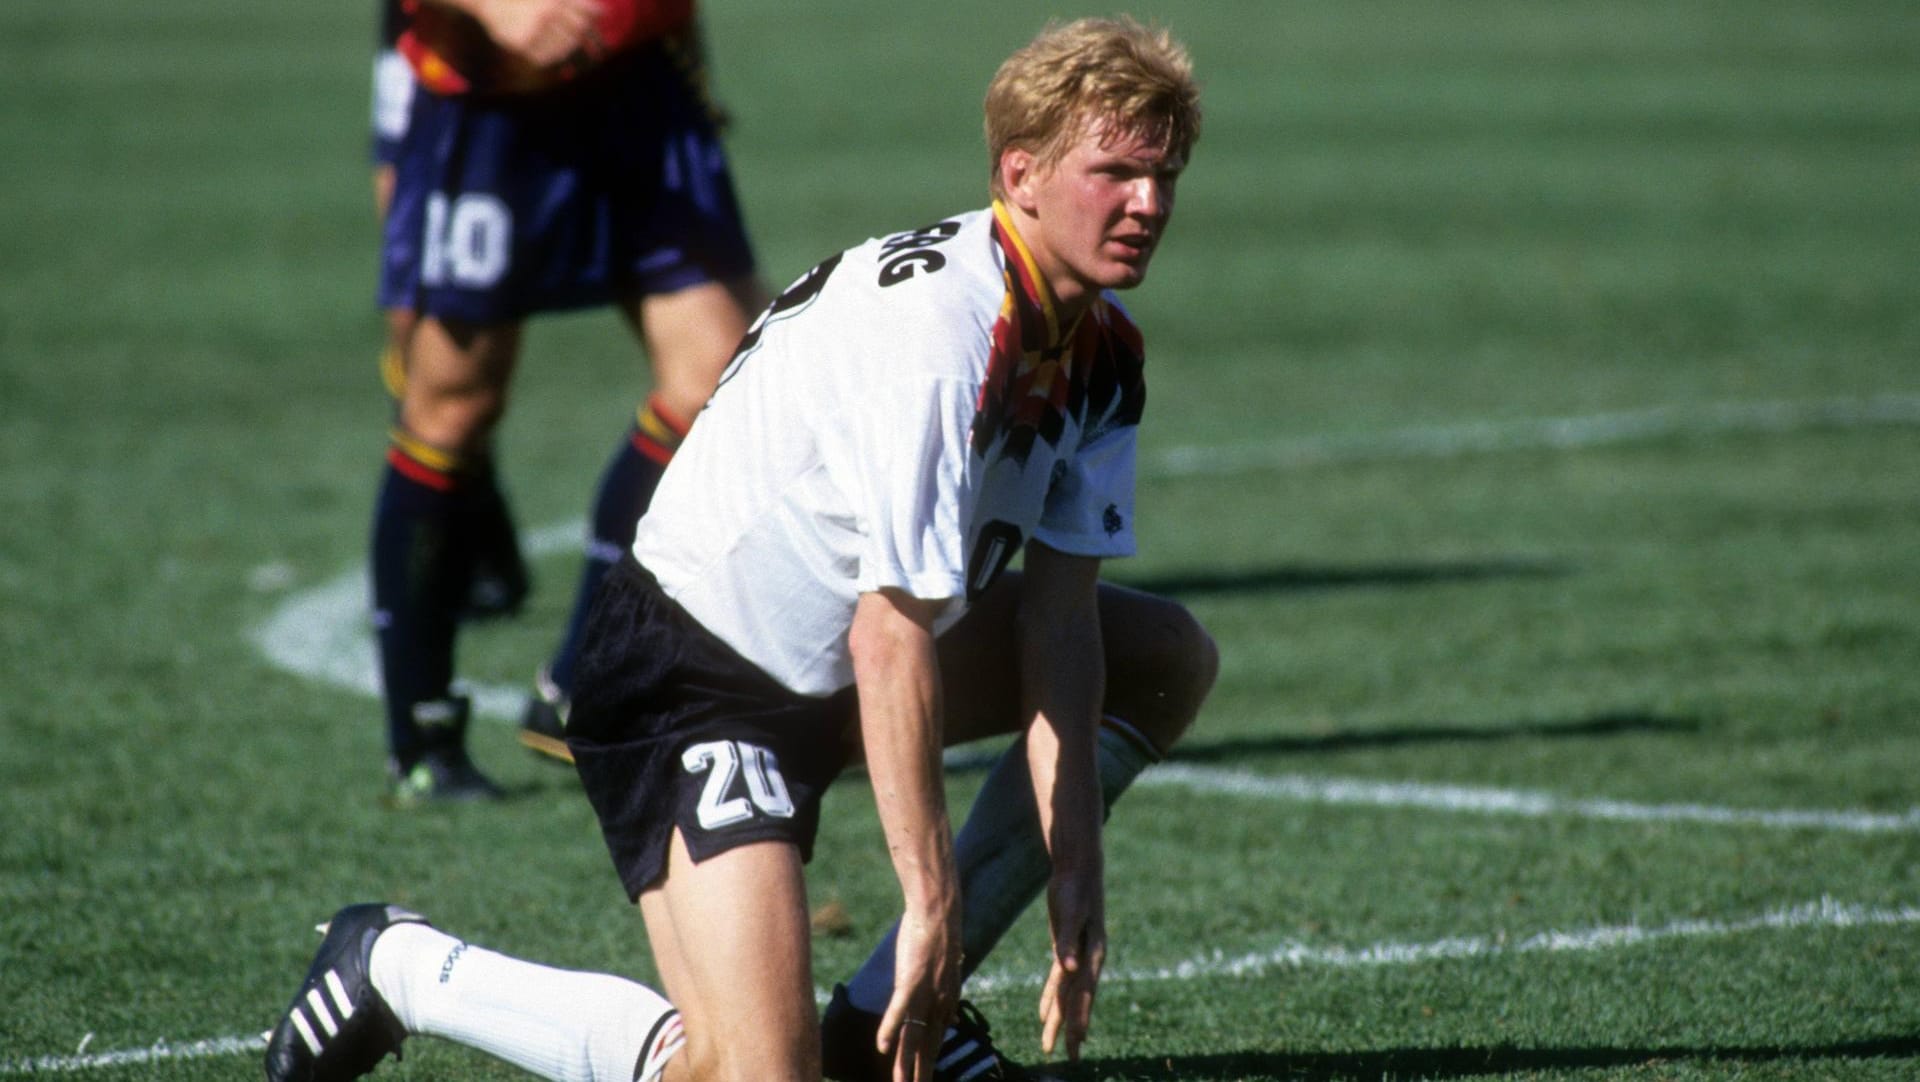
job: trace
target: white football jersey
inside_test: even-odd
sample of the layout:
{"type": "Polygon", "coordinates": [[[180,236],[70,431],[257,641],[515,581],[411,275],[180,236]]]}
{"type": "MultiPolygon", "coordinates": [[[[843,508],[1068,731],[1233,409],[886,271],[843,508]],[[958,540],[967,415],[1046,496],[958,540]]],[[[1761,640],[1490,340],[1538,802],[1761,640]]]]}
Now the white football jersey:
{"type": "Polygon", "coordinates": [[[1106,295],[1071,327],[1060,328],[1047,289],[1005,214],[996,207],[865,243],[819,265],[785,291],[753,326],[668,470],[637,530],[633,553],[682,607],[735,650],[796,693],[825,696],[853,682],[847,638],[859,594],[890,586],[922,599],[949,599],[934,630],[949,628],[1030,538],[1066,553],[1104,558],[1131,555],[1137,426],[1144,401],[1141,337],[1114,297],[1106,295]]]}

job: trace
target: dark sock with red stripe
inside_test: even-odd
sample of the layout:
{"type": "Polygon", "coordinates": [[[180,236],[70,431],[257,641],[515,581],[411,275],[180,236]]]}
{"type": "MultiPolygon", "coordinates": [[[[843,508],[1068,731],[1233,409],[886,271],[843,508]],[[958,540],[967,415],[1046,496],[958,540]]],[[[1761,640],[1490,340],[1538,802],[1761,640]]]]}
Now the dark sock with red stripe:
{"type": "Polygon", "coordinates": [[[531,587],[530,574],[521,551],[516,524],[489,455],[476,460],[457,486],[462,495],[459,525],[456,532],[461,544],[472,550],[472,574],[463,606],[463,615],[474,618],[500,617],[518,613],[531,587]]]}
{"type": "Polygon", "coordinates": [[[635,421],[604,468],[593,510],[591,533],[573,610],[565,637],[548,666],[549,676],[562,693],[570,697],[582,633],[592,600],[609,570],[632,545],[636,523],[645,511],[668,462],[690,426],[667,413],[656,398],[651,396],[638,412],[635,421]]]}
{"type": "Polygon", "coordinates": [[[458,528],[465,495],[455,460],[396,432],[388,454],[372,530],[371,572],[374,618],[385,697],[390,751],[404,772],[423,751],[423,739],[414,719],[414,706],[422,702],[447,698],[451,692],[456,624],[471,576],[472,549],[460,541],[458,528]]]}

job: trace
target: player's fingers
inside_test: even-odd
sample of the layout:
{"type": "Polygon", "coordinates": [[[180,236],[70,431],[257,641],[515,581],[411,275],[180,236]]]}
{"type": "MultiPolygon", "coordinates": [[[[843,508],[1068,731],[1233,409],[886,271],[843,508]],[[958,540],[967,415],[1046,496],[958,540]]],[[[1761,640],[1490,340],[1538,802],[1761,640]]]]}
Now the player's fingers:
{"type": "Polygon", "coordinates": [[[1078,1061],[1081,1047],[1090,1031],[1091,1018],[1101,972],[1104,966],[1105,942],[1101,929],[1096,923],[1084,930],[1072,967],[1068,968],[1059,997],[1065,1035],[1067,1055],[1070,1061],[1078,1061]]]}
{"type": "Polygon", "coordinates": [[[893,1059],[893,1082],[932,1082],[932,1052],[938,1044],[929,1037],[929,1026],[923,1019],[908,1019],[899,1027],[897,1035],[897,1052],[893,1059]]]}
{"type": "Polygon", "coordinates": [[[1062,1000],[1065,990],[1067,973],[1057,960],[1051,967],[1039,1001],[1039,1019],[1041,1026],[1041,1045],[1044,1053],[1051,1055],[1057,1046],[1058,1040],[1065,1017],[1062,1000]]]}

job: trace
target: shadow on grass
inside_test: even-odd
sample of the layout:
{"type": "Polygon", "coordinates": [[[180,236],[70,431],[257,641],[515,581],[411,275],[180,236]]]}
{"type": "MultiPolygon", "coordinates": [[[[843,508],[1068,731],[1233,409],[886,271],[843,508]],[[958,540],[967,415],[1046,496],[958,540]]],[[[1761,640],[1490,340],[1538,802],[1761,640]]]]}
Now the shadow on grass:
{"type": "Polygon", "coordinates": [[[1707,1063],[1764,1063],[1780,1061],[1836,1061],[1920,1056],[1920,1037],[1902,1036],[1853,1040],[1820,1045],[1526,1048],[1509,1046],[1429,1049],[1413,1048],[1341,1053],[1230,1052],[1210,1055],[1089,1059],[1077,1065],[1055,1064],[1041,1068],[1044,1073],[1071,1082],[1094,1082],[1109,1079],[1227,1078],[1236,1079],[1267,1078],[1303,1081],[1441,1079],[1520,1072],[1707,1063]]]}
{"type": "Polygon", "coordinates": [[[1573,573],[1573,566],[1562,561],[1532,558],[1515,557],[1472,561],[1444,561],[1344,566],[1329,565],[1313,566],[1292,565],[1260,569],[1179,572],[1135,578],[1115,577],[1112,581],[1138,590],[1181,598],[1208,595],[1415,587],[1439,584],[1521,578],[1559,578],[1573,573]]]}
{"type": "Polygon", "coordinates": [[[1490,725],[1422,725],[1308,735],[1279,735],[1231,738],[1216,741],[1192,740],[1181,743],[1170,757],[1176,761],[1201,762],[1243,759],[1251,755],[1268,754],[1300,755],[1386,748],[1420,744],[1466,743],[1545,738],[1598,738],[1634,733],[1693,733],[1701,728],[1699,721],[1624,711],[1566,722],[1519,722],[1490,725]]]}

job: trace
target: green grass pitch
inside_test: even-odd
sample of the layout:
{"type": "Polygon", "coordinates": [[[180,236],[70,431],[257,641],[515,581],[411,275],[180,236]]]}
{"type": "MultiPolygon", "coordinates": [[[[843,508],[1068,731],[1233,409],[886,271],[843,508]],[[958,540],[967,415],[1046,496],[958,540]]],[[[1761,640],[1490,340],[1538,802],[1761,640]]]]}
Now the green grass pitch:
{"type": "MultiPolygon", "coordinates": [[[[1129,299],[1153,346],[1141,498],[1142,554],[1111,573],[1190,602],[1223,645],[1221,686],[1179,760],[1145,777],[1116,812],[1109,840],[1111,960],[1092,1043],[1072,1079],[1908,1079],[1920,1073],[1920,58],[1920,11],[1908,0],[1602,4],[1141,0],[1190,41],[1207,88],[1208,125],[1149,286],[1129,299]]],[[[461,669],[493,702],[474,754],[516,792],[509,805],[400,816],[379,808],[381,739],[359,585],[383,434],[365,138],[373,2],[84,4],[5,0],[0,16],[0,1082],[51,1073],[92,1082],[245,1078],[334,906],[378,896],[414,906],[475,941],[563,965],[651,976],[642,936],[567,775],[521,752],[503,713],[564,620],[575,562],[566,545],[606,450],[645,384],[642,364],[610,315],[539,321],[502,438],[506,482],[539,553],[530,611],[462,640],[461,669]]],[[[715,0],[708,15],[740,188],[770,278],[782,282],[844,244],[985,202],[977,102],[994,64],[1049,13],[1007,0],[955,5],[715,0]]],[[[811,889],[845,906],[852,932],[816,941],[817,984],[843,977],[897,905],[864,783],[833,790],[811,889]]],[[[1030,914],[988,964],[974,992],[1010,1052],[1033,1059],[1045,928],[1030,914]]],[[[511,1079],[517,1072],[457,1048],[418,1041],[385,1079],[511,1079]]],[[[951,776],[957,806],[980,778],[965,762],[951,776]]]]}

